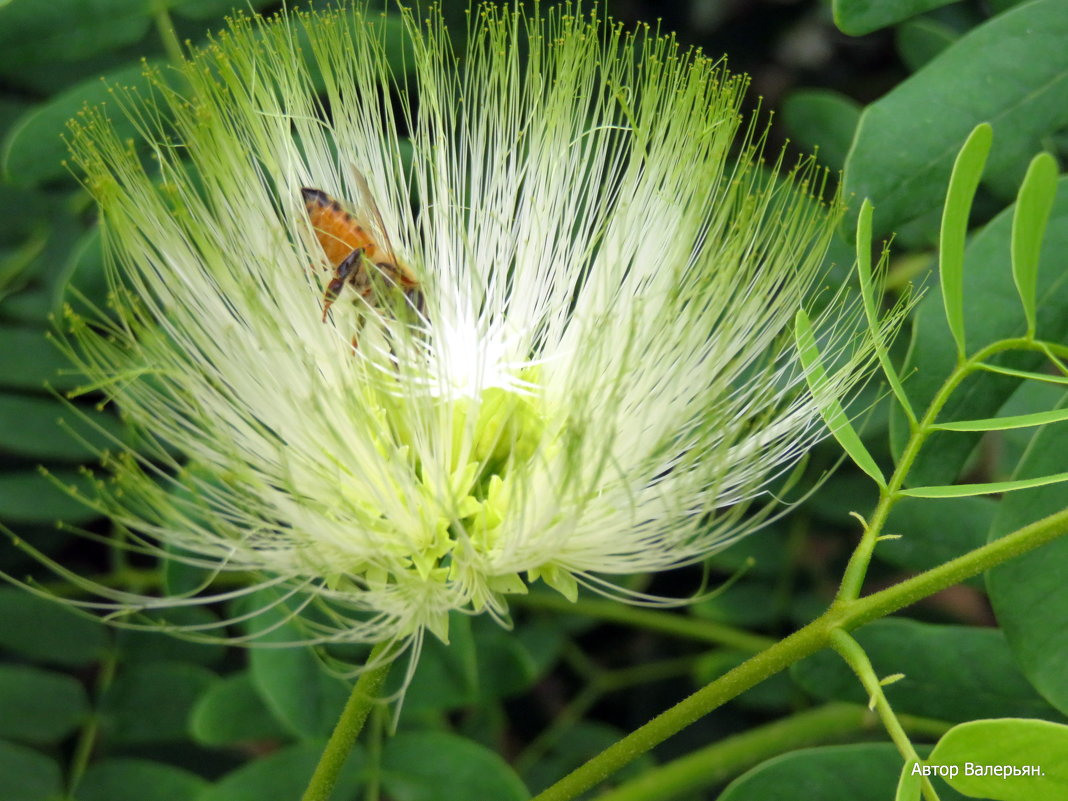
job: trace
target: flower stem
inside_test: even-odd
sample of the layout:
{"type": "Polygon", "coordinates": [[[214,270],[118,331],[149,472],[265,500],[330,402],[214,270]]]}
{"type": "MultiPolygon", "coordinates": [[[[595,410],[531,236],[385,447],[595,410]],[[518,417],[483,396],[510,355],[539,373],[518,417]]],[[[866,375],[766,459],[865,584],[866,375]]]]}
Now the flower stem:
{"type": "Polygon", "coordinates": [[[1056,539],[1068,533],[1068,508],[996,540],[942,565],[867,597],[838,603],[814,621],[723,675],[625,737],[535,797],[531,801],[569,801],[596,784],[653,747],[741,693],[803,658],[829,645],[831,632],[837,629],[850,630],[898,610],[934,593],[1056,539]]]}
{"type": "Polygon", "coordinates": [[[377,700],[379,692],[388,674],[391,663],[387,660],[375,666],[376,660],[390,644],[380,643],[373,648],[368,659],[369,667],[360,675],[321,756],[301,801],[328,801],[339,775],[372,708],[377,700]]]}
{"type": "MultiPolygon", "coordinates": [[[[902,725],[889,703],[882,689],[882,684],[865,652],[858,642],[842,630],[831,631],[830,637],[832,646],[855,673],[868,693],[881,720],[889,735],[907,764],[921,761],[902,725]]],[[[921,778],[922,793],[927,801],[939,801],[937,793],[928,778],[921,778]]]]}

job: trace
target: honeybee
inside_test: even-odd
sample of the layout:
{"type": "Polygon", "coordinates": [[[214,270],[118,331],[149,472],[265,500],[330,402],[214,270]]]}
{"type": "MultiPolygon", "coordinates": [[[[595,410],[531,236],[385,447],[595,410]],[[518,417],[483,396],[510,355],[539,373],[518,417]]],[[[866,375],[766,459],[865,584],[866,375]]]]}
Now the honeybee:
{"type": "Polygon", "coordinates": [[[409,305],[420,315],[423,309],[423,299],[419,283],[408,268],[395,257],[379,211],[364,177],[356,171],[355,176],[362,196],[358,208],[362,221],[348,211],[335,199],[320,189],[306,187],[301,189],[307,215],[333,274],[324,292],[322,321],[326,321],[330,308],[348,284],[373,305],[377,305],[375,296],[376,284],[397,287],[403,291],[409,305]]]}

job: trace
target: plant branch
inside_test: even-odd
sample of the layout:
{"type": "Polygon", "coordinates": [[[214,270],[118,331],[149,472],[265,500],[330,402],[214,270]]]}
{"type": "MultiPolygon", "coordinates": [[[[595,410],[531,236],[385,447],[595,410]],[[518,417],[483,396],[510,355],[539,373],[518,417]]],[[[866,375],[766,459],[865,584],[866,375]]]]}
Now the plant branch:
{"type": "Polygon", "coordinates": [[[738,695],[803,658],[829,645],[831,632],[836,629],[850,630],[884,616],[1012,558],[1048,543],[1068,533],[1068,508],[1016,531],[940,566],[864,598],[837,604],[811,623],[756,655],[691,695],[619,741],[535,797],[532,801],[569,801],[666,739],[738,695]]]}
{"type": "MultiPolygon", "coordinates": [[[[664,801],[722,784],[769,758],[802,747],[853,739],[872,731],[877,727],[875,715],[861,705],[833,702],[723,739],[656,768],[599,796],[597,801],[664,801]]],[[[905,729],[918,733],[945,732],[951,724],[906,716],[899,718],[905,729]]]]}
{"type": "MultiPolygon", "coordinates": [[[[841,629],[830,632],[831,643],[834,649],[852,669],[865,688],[887,732],[907,764],[921,761],[902,725],[889,703],[882,688],[882,683],[876,674],[867,655],[858,642],[841,629]]],[[[927,801],[939,801],[937,793],[927,777],[921,777],[922,792],[927,801]]]]}

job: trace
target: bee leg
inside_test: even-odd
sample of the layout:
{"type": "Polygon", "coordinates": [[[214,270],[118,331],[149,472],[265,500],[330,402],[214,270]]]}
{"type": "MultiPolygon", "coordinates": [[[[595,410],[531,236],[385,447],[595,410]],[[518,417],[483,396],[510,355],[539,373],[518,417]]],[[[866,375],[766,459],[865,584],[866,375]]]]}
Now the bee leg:
{"type": "Polygon", "coordinates": [[[334,276],[324,292],[323,301],[324,306],[322,320],[325,324],[330,306],[335,302],[346,284],[358,271],[364,252],[362,248],[354,250],[337,266],[334,276]]]}

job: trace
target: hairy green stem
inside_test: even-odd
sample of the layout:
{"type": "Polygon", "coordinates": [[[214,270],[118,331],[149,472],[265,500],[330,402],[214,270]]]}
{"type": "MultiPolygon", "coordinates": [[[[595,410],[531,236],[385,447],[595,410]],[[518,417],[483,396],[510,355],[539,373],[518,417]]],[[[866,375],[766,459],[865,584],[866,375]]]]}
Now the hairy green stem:
{"type": "Polygon", "coordinates": [[[625,737],[535,797],[532,801],[569,801],[655,746],[746,690],[803,658],[829,645],[831,632],[837,629],[850,630],[898,610],[947,587],[1068,534],[1068,513],[1067,509],[1027,526],[953,560],[872,595],[835,605],[814,621],[723,675],[625,737]]]}
{"type": "Polygon", "coordinates": [[[153,7],[153,16],[158,33],[169,58],[176,65],[182,64],[185,60],[182,48],[169,13],[167,4],[161,0],[156,0],[153,7]]]}
{"type": "Polygon", "coordinates": [[[328,801],[341,771],[372,708],[378,700],[379,693],[391,667],[388,661],[375,665],[376,661],[390,644],[380,643],[374,647],[368,659],[368,667],[359,677],[321,756],[301,801],[328,801]]]}
{"type": "Polygon", "coordinates": [[[937,418],[953,393],[967,377],[977,370],[985,360],[999,353],[1011,350],[1043,350],[1049,344],[1026,339],[1008,339],[996,342],[980,350],[970,357],[959,361],[934,396],[920,422],[910,425],[910,435],[887,486],[881,489],[879,501],[870,520],[865,522],[861,540],[854,551],[843,574],[843,578],[835,600],[836,605],[859,599],[869,566],[889,512],[900,497],[899,493],[922,448],[935,429],[937,418]]]}
{"type": "MultiPolygon", "coordinates": [[[[815,709],[807,710],[719,741],[649,771],[640,776],[598,796],[598,801],[662,801],[691,794],[724,783],[768,758],[802,747],[853,739],[874,731],[878,726],[875,716],[862,705],[835,702],[815,709]]],[[[919,734],[933,734],[937,736],[950,728],[950,724],[904,715],[899,718],[906,730],[919,734]]]]}
{"type": "MultiPolygon", "coordinates": [[[[832,646],[855,673],[867,691],[877,713],[885,728],[907,764],[921,761],[901,723],[887,700],[882,688],[882,684],[865,652],[858,642],[841,629],[830,632],[830,638],[832,646]]],[[[939,801],[937,793],[927,777],[922,777],[921,782],[922,792],[927,801],[939,801]]]]}

